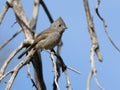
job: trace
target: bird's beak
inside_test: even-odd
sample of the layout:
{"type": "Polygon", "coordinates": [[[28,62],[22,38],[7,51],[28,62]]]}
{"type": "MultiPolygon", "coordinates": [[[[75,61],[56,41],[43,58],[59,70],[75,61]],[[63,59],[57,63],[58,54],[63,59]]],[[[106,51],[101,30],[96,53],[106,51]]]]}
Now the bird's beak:
{"type": "Polygon", "coordinates": [[[64,28],[64,29],[68,29],[65,25],[64,28]]]}
{"type": "Polygon", "coordinates": [[[65,27],[65,29],[68,29],[68,27],[65,27]]]}

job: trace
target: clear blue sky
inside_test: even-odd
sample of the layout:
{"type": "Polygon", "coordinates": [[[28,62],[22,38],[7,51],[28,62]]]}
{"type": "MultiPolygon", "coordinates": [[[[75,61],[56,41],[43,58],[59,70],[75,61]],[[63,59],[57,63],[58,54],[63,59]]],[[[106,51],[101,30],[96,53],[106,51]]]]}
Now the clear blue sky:
{"type": "MultiPolygon", "coordinates": [[[[86,82],[88,74],[90,70],[90,52],[91,42],[86,21],[86,17],[82,0],[69,0],[71,1],[65,0],[60,0],[54,1],[48,0],[44,0],[50,11],[55,21],[60,15],[62,17],[67,25],[68,28],[64,34],[62,39],[64,44],[62,48],[61,55],[67,65],[72,67],[80,71],[82,75],[77,75],[76,73],[69,71],[68,71],[73,89],[74,90],[85,90],[86,88],[86,82]]],[[[104,88],[106,90],[120,90],[120,70],[119,72],[120,64],[120,54],[111,44],[106,36],[106,35],[103,28],[102,22],[100,21],[95,13],[94,9],[97,0],[95,2],[94,0],[90,2],[90,0],[89,0],[90,4],[91,11],[94,22],[100,48],[101,52],[103,56],[103,61],[102,63],[98,62],[98,61],[95,55],[96,67],[98,71],[97,76],[97,77],[104,88]]],[[[120,30],[119,32],[120,26],[119,28],[120,15],[119,11],[120,7],[119,5],[120,1],[118,0],[109,0],[111,1],[103,0],[105,1],[101,1],[101,4],[99,10],[101,14],[105,18],[108,28],[107,28],[115,43],[120,47],[120,30]]],[[[0,26],[0,39],[0,45],[3,42],[19,29],[19,25],[17,23],[12,29],[11,26],[15,21],[15,17],[13,12],[10,8],[0,26]]],[[[29,78],[27,78],[27,68],[26,66],[22,69],[21,69],[11,89],[12,90],[35,90],[29,78]]],[[[43,63],[44,77],[45,82],[48,90],[52,90],[53,74],[52,70],[53,70],[50,58],[49,59],[49,54],[45,52],[42,52],[43,63]]],[[[0,52],[0,67],[11,52],[21,43],[24,38],[23,33],[22,33],[18,36],[3,49],[0,52]]],[[[46,28],[49,27],[50,24],[46,15],[42,7],[40,7],[39,16],[37,27],[37,34],[46,28]]],[[[24,4],[25,11],[28,16],[28,20],[29,19],[31,18],[32,6],[32,0],[22,0],[23,6],[24,4]]],[[[59,82],[61,89],[62,90],[66,90],[66,83],[64,74],[61,74],[60,82],[59,82]]],[[[10,64],[7,70],[9,70],[13,68],[18,62],[19,64],[19,59],[18,61],[16,56],[13,61],[10,64]]],[[[91,88],[91,90],[99,90],[99,89],[95,83],[94,79],[92,79],[91,88]]],[[[5,78],[0,84],[0,90],[4,90],[5,86],[5,81],[7,81],[5,78]]],[[[0,0],[0,11],[2,11],[2,9],[5,4],[5,0],[0,0]]],[[[31,67],[31,71],[33,74],[33,71],[31,67]]],[[[9,78],[8,76],[7,79],[9,78]]]]}

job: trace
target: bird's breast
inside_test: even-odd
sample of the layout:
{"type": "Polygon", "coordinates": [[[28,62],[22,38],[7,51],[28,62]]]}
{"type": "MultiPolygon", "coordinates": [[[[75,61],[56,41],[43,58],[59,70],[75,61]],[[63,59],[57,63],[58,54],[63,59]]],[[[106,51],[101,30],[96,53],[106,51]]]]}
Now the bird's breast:
{"type": "Polygon", "coordinates": [[[49,49],[53,49],[59,42],[61,38],[61,36],[58,32],[54,32],[50,34],[46,37],[46,38],[38,42],[38,45],[37,43],[36,48],[43,49],[47,49],[45,50],[49,49]]]}

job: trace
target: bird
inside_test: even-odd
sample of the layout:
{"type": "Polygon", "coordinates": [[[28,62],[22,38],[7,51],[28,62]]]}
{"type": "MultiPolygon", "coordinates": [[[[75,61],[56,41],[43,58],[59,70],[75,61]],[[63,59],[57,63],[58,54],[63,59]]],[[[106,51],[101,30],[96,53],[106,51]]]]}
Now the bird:
{"type": "Polygon", "coordinates": [[[61,17],[60,17],[55,21],[46,29],[37,35],[34,40],[32,44],[21,53],[18,57],[19,60],[24,54],[25,54],[32,49],[38,50],[42,50],[40,51],[45,50],[52,50],[60,41],[63,33],[67,28],[67,27],[65,23],[61,17]]]}

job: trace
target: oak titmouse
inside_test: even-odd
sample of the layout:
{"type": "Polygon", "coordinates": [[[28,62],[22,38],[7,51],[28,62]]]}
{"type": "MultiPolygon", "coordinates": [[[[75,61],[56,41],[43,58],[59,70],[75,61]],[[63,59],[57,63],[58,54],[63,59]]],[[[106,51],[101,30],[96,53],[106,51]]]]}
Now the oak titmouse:
{"type": "Polygon", "coordinates": [[[33,44],[28,47],[25,51],[24,50],[22,54],[19,54],[21,55],[17,58],[20,58],[26,53],[32,49],[32,48],[36,50],[47,50],[47,49],[51,50],[52,49],[59,43],[63,33],[67,27],[66,26],[62,18],[60,16],[57,20],[52,23],[50,27],[39,34],[35,37],[33,44]]]}

